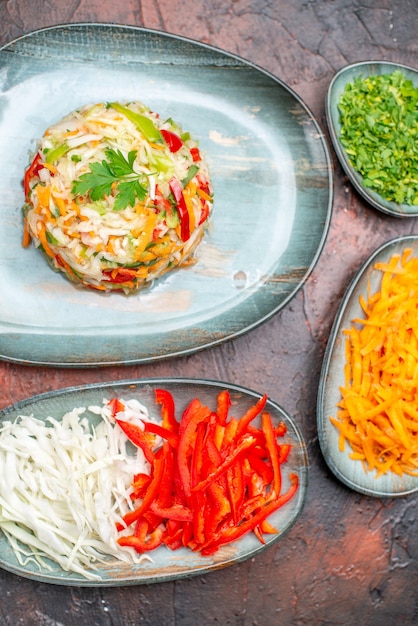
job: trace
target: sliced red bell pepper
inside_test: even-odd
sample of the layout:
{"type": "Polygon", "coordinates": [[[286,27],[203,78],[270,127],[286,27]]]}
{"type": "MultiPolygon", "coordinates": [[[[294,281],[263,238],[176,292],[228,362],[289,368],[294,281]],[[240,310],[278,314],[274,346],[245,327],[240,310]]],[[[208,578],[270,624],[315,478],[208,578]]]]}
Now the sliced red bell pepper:
{"type": "Polygon", "coordinates": [[[287,429],[286,425],[282,422],[280,422],[276,427],[275,429],[276,437],[282,437],[287,433],[287,429]]]}
{"type": "Polygon", "coordinates": [[[204,223],[208,217],[209,215],[209,206],[207,202],[207,201],[202,198],[201,199],[201,204],[202,208],[201,209],[201,213],[198,225],[200,225],[204,223]]]}
{"type": "MultiPolygon", "coordinates": [[[[124,515],[123,520],[128,528],[133,523],[140,519],[144,512],[150,509],[152,503],[155,499],[159,491],[163,479],[165,467],[165,455],[164,457],[165,450],[164,446],[169,446],[166,442],[155,456],[153,467],[153,476],[150,484],[140,505],[132,511],[130,511],[124,515]]],[[[124,529],[122,525],[118,524],[117,526],[118,530],[124,529]]]]}
{"type": "Polygon", "coordinates": [[[245,433],[248,426],[261,412],[264,408],[266,404],[267,400],[267,396],[265,393],[257,402],[256,404],[251,406],[245,414],[241,418],[238,425],[236,437],[239,438],[245,433]]]}
{"type": "MultiPolygon", "coordinates": [[[[191,459],[190,482],[191,486],[197,484],[200,480],[205,463],[204,454],[205,428],[206,424],[202,421],[197,424],[196,431],[196,436],[191,459]]],[[[191,495],[191,503],[193,511],[193,533],[195,542],[203,543],[205,540],[204,529],[205,531],[205,500],[203,495],[199,493],[191,495]]]]}
{"type": "Polygon", "coordinates": [[[250,464],[252,471],[258,475],[262,480],[266,484],[270,484],[273,479],[273,471],[271,467],[261,458],[255,454],[251,452],[246,456],[250,464]]]}
{"type": "Polygon", "coordinates": [[[106,281],[114,284],[118,284],[131,281],[136,278],[136,273],[134,269],[119,267],[121,268],[115,268],[103,270],[102,273],[106,281]]]}
{"type": "Polygon", "coordinates": [[[245,489],[243,467],[241,463],[235,463],[228,469],[226,473],[229,496],[234,521],[237,525],[241,517],[240,516],[241,507],[244,501],[245,495],[245,489]]]}
{"type": "Polygon", "coordinates": [[[217,399],[217,411],[216,411],[218,419],[218,423],[221,425],[225,425],[228,417],[229,410],[231,406],[231,401],[230,394],[228,390],[223,390],[218,394],[217,399]]]}
{"type": "Polygon", "coordinates": [[[238,457],[251,447],[254,443],[254,438],[250,436],[246,436],[240,441],[236,447],[214,471],[202,481],[192,488],[193,491],[205,490],[211,482],[216,480],[228,470],[231,465],[237,461],[238,457]]]}
{"type": "Polygon", "coordinates": [[[164,453],[164,460],[165,464],[164,469],[164,475],[160,485],[159,490],[154,503],[160,508],[167,508],[172,506],[175,501],[174,498],[174,469],[175,465],[174,452],[170,445],[166,445],[163,452],[160,454],[164,453]]]}
{"type": "Polygon", "coordinates": [[[180,426],[179,435],[180,435],[177,450],[177,463],[182,487],[186,502],[190,500],[191,492],[191,471],[189,462],[192,454],[197,433],[197,427],[200,422],[208,420],[211,414],[209,408],[200,404],[193,412],[186,414],[185,419],[188,423],[183,430],[181,422],[180,426]]]}
{"type": "Polygon", "coordinates": [[[156,515],[163,519],[169,519],[177,521],[187,522],[191,522],[193,519],[193,515],[192,511],[188,508],[180,504],[176,503],[170,506],[171,507],[161,508],[155,501],[151,506],[151,511],[156,515]]]}
{"type": "Polygon", "coordinates": [[[116,423],[117,423],[131,442],[143,451],[145,457],[148,462],[153,463],[154,459],[154,453],[152,449],[153,445],[153,439],[151,434],[145,432],[138,426],[136,424],[115,418],[116,423]]]}
{"type": "Polygon", "coordinates": [[[167,130],[161,129],[161,133],[170,151],[174,153],[178,152],[183,145],[183,142],[179,136],[175,133],[171,131],[167,130]]]}
{"type": "Polygon", "coordinates": [[[268,500],[262,508],[254,515],[249,519],[244,521],[238,525],[228,525],[220,530],[217,537],[202,548],[202,554],[210,554],[217,550],[222,545],[224,545],[236,540],[255,528],[265,519],[274,512],[280,508],[290,500],[296,492],[298,487],[298,477],[294,474],[290,475],[291,484],[287,492],[272,500],[268,500]]]}
{"type": "MultiPolygon", "coordinates": [[[[137,508],[123,516],[126,526],[136,524],[131,538],[120,538],[124,545],[133,545],[140,551],[152,549],[162,543],[172,550],[185,546],[204,555],[212,554],[222,545],[238,539],[251,530],[265,544],[263,534],[277,532],[266,518],[290,499],[298,489],[298,476],[290,474],[291,485],[287,493],[281,494],[281,463],[286,460],[291,445],[277,443],[278,429],[274,428],[269,413],[262,411],[267,399],[265,395],[239,419],[228,417],[230,402],[228,394],[221,393],[217,403],[217,410],[214,414],[196,398],[190,402],[183,413],[180,423],[175,422],[177,433],[158,425],[150,427],[154,434],[174,436],[178,444],[175,448],[165,436],[163,445],[155,454],[151,464],[151,476],[140,474],[134,477],[133,490],[142,500],[137,508]],[[250,423],[261,411],[261,428],[250,423]]],[[[174,419],[174,400],[161,394],[162,412],[174,419]]],[[[114,398],[110,404],[115,415],[125,407],[114,398]]],[[[118,531],[126,527],[118,524],[118,531]]]]}
{"type": "Polygon", "coordinates": [[[264,433],[266,442],[266,446],[269,456],[273,471],[273,478],[272,487],[274,494],[278,496],[280,494],[281,486],[281,474],[278,451],[277,443],[270,414],[267,412],[263,412],[261,417],[262,423],[262,429],[264,433]]]}
{"type": "Polygon", "coordinates": [[[27,201],[29,196],[30,190],[30,181],[36,176],[38,176],[40,170],[44,167],[42,158],[39,151],[35,156],[30,165],[26,170],[24,176],[23,184],[25,197],[27,201]]]}
{"type": "Polygon", "coordinates": [[[197,147],[193,147],[190,149],[190,153],[194,162],[202,161],[201,160],[201,155],[199,150],[197,147]]]}
{"type": "Polygon", "coordinates": [[[289,456],[291,449],[291,445],[289,444],[279,444],[279,453],[278,451],[279,457],[279,463],[281,464],[286,462],[289,456]]]}
{"type": "Polygon", "coordinates": [[[108,401],[107,406],[109,406],[112,412],[112,417],[116,417],[117,413],[122,412],[125,410],[125,406],[120,400],[115,397],[108,401]]]}
{"type": "Polygon", "coordinates": [[[167,529],[165,534],[163,538],[163,542],[169,549],[173,550],[177,550],[183,546],[183,526],[182,522],[168,519],[167,524],[167,529]]]}
{"type": "Polygon", "coordinates": [[[138,499],[143,498],[148,487],[151,481],[151,476],[147,474],[141,473],[134,477],[132,484],[132,492],[131,499],[138,499]]]}
{"type": "Polygon", "coordinates": [[[133,547],[138,553],[142,553],[148,551],[154,550],[162,544],[164,528],[157,527],[146,539],[143,539],[134,535],[124,536],[119,537],[117,541],[120,546],[126,546],[133,547]]]}
{"type": "Polygon", "coordinates": [[[177,178],[172,177],[169,182],[170,189],[173,195],[176,202],[176,205],[180,220],[181,238],[183,242],[187,241],[190,237],[190,220],[188,211],[186,203],[183,195],[182,186],[180,182],[177,178]]]}
{"type": "Polygon", "coordinates": [[[166,440],[170,443],[171,447],[176,448],[178,444],[178,435],[170,430],[158,424],[151,422],[144,422],[144,432],[152,433],[161,437],[166,440]]]}
{"type": "Polygon", "coordinates": [[[155,392],[156,403],[161,405],[162,423],[163,427],[177,433],[179,428],[179,424],[175,417],[175,404],[174,399],[171,393],[165,390],[161,389],[156,389],[155,392]]]}

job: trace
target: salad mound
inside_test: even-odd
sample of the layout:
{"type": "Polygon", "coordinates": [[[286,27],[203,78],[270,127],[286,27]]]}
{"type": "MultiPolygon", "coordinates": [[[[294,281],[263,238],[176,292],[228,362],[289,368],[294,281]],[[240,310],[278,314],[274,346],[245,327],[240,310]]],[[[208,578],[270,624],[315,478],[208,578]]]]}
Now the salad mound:
{"type": "Polygon", "coordinates": [[[24,245],[28,246],[31,240],[45,254],[50,265],[78,285],[107,292],[115,291],[134,292],[176,267],[193,262],[194,253],[201,240],[213,206],[212,187],[207,166],[194,139],[170,118],[163,121],[143,104],[137,101],[124,104],[117,102],[88,105],[77,109],[46,130],[34,157],[24,176],[24,245]]]}

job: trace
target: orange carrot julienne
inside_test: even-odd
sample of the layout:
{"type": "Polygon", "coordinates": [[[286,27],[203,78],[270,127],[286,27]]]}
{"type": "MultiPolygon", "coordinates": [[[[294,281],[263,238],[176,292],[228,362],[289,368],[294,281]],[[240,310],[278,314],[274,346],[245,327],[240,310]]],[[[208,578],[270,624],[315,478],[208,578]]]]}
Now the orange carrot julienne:
{"type": "Polygon", "coordinates": [[[414,407],[418,391],[418,258],[413,257],[411,248],[405,248],[402,254],[393,254],[389,261],[376,263],[374,269],[382,273],[380,290],[359,299],[365,317],[351,320],[351,327],[343,331],[346,338],[344,376],[344,385],[341,389],[341,398],[337,408],[337,415],[330,418],[331,422],[339,431],[339,448],[343,452],[347,443],[351,449],[350,457],[363,463],[365,471],[376,471],[377,476],[388,473],[418,475],[418,412],[414,407]]]}

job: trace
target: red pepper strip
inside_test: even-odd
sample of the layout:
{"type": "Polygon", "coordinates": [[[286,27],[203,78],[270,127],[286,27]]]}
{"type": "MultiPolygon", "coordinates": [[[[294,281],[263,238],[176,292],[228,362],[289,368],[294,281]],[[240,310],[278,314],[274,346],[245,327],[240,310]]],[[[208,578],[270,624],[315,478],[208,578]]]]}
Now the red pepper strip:
{"type": "Polygon", "coordinates": [[[278,448],[270,413],[264,412],[261,417],[262,423],[262,429],[264,433],[266,441],[266,445],[273,471],[273,478],[272,487],[273,491],[276,496],[280,495],[281,485],[281,471],[279,461],[278,448]]]}
{"type": "Polygon", "coordinates": [[[254,533],[260,542],[260,544],[261,542],[264,546],[266,542],[262,534],[262,532],[260,526],[261,525],[257,525],[253,530],[254,533]]]}
{"type": "Polygon", "coordinates": [[[265,534],[277,534],[277,530],[273,525],[269,523],[267,519],[266,519],[261,522],[260,527],[261,532],[265,534]]]}
{"type": "Polygon", "coordinates": [[[237,446],[213,472],[198,484],[192,488],[192,491],[197,491],[206,489],[210,483],[216,480],[228,470],[237,460],[240,456],[254,444],[254,438],[250,436],[242,439],[237,446]]]}
{"type": "Polygon", "coordinates": [[[191,475],[189,463],[197,435],[197,427],[200,422],[206,421],[210,418],[211,413],[208,407],[202,406],[199,401],[199,407],[192,412],[190,411],[184,416],[187,423],[184,428],[181,422],[179,434],[180,436],[177,451],[177,463],[183,491],[187,503],[190,499],[191,495],[191,475]]]}
{"type": "Polygon", "coordinates": [[[164,530],[160,527],[158,527],[149,535],[148,539],[143,540],[135,535],[123,536],[117,539],[117,541],[120,546],[127,546],[132,547],[139,553],[150,551],[155,549],[162,544],[164,530]]]}
{"type": "Polygon", "coordinates": [[[192,542],[193,536],[193,523],[191,522],[186,522],[183,524],[182,545],[185,546],[189,546],[190,548],[190,543],[192,542]]]}
{"type": "Polygon", "coordinates": [[[226,424],[222,443],[222,449],[228,449],[235,439],[238,426],[238,420],[232,417],[226,424]]]}
{"type": "Polygon", "coordinates": [[[217,399],[217,411],[216,411],[218,418],[218,425],[225,425],[227,420],[229,410],[231,403],[230,394],[228,390],[223,390],[218,394],[217,399]]]}
{"type": "Polygon", "coordinates": [[[136,271],[132,269],[119,267],[121,268],[106,269],[101,272],[105,280],[113,284],[118,284],[134,280],[136,277],[136,271]]]}
{"type": "Polygon", "coordinates": [[[38,175],[40,169],[43,169],[43,163],[41,155],[40,156],[39,151],[35,156],[30,166],[25,171],[23,184],[26,201],[28,197],[31,190],[30,187],[30,183],[33,178],[38,175]]]}
{"type": "Polygon", "coordinates": [[[157,495],[155,503],[159,508],[168,508],[173,504],[174,480],[174,468],[175,464],[174,457],[174,450],[168,445],[166,447],[164,456],[165,460],[164,476],[157,495]]]}
{"type": "Polygon", "coordinates": [[[149,434],[145,433],[140,427],[135,424],[122,420],[115,419],[117,423],[131,442],[142,450],[147,461],[153,463],[155,455],[152,449],[152,440],[149,434]]]}
{"type": "Polygon", "coordinates": [[[201,224],[205,222],[209,215],[209,205],[205,199],[201,198],[200,197],[201,205],[201,213],[198,225],[200,226],[201,224]]]}
{"type": "Polygon", "coordinates": [[[177,433],[179,428],[179,424],[175,417],[175,403],[172,394],[168,391],[161,389],[156,389],[155,392],[156,403],[161,405],[162,425],[165,428],[173,432],[177,433]]]}
{"type": "Polygon", "coordinates": [[[241,511],[242,519],[249,519],[265,505],[266,501],[266,494],[261,492],[249,498],[246,501],[243,505],[241,511]]]}
{"type": "Polygon", "coordinates": [[[245,433],[248,426],[253,419],[258,415],[259,415],[264,408],[267,400],[267,396],[265,393],[257,402],[257,403],[250,408],[239,421],[236,435],[238,439],[245,433]]]}
{"type": "MultiPolygon", "coordinates": [[[[209,465],[209,470],[212,471],[220,465],[224,461],[214,439],[214,435],[217,433],[212,433],[212,429],[207,428],[206,435],[204,444],[205,452],[205,459],[209,465]]],[[[196,481],[195,485],[196,484],[201,481],[196,481]]],[[[205,473],[205,477],[208,475],[205,473]]]]}
{"type": "Polygon", "coordinates": [[[181,184],[179,180],[174,177],[169,181],[169,185],[177,204],[177,209],[179,216],[180,220],[181,234],[181,238],[183,242],[187,241],[190,237],[190,222],[189,215],[186,203],[184,198],[181,184]]]}
{"type": "Polygon", "coordinates": [[[172,520],[168,519],[166,526],[166,532],[164,535],[163,542],[169,549],[174,550],[179,549],[183,544],[182,537],[183,539],[183,524],[176,520],[172,520]]]}
{"type": "Polygon", "coordinates": [[[227,516],[231,514],[231,503],[226,495],[227,490],[217,481],[210,484],[207,491],[208,498],[210,506],[206,515],[205,516],[205,533],[206,537],[212,537],[217,530],[219,525],[224,521],[227,516]]]}
{"type": "Polygon", "coordinates": [[[133,499],[139,499],[143,497],[151,481],[151,476],[147,474],[142,473],[135,476],[132,483],[132,487],[133,491],[131,497],[133,499]]]}
{"type": "Polygon", "coordinates": [[[239,463],[234,463],[227,471],[227,481],[230,504],[231,502],[232,515],[235,523],[238,523],[240,518],[240,511],[244,500],[245,494],[244,479],[243,466],[239,463]]]}
{"type": "Polygon", "coordinates": [[[143,519],[147,521],[148,525],[148,533],[150,533],[154,531],[160,524],[161,526],[161,517],[155,514],[149,509],[143,514],[143,515],[141,519],[143,519]]]}
{"type": "Polygon", "coordinates": [[[193,147],[190,149],[190,153],[194,162],[197,162],[201,160],[201,157],[199,149],[197,147],[193,147]]]}
{"type": "Polygon", "coordinates": [[[170,444],[172,448],[176,448],[178,444],[178,435],[167,429],[161,425],[150,422],[144,422],[144,432],[148,432],[159,436],[167,440],[170,444]]]}
{"type": "Polygon", "coordinates": [[[282,422],[280,422],[275,429],[276,437],[282,437],[287,433],[287,429],[286,425],[282,422]]]}
{"type": "Polygon", "coordinates": [[[291,445],[289,444],[280,444],[279,447],[279,463],[281,464],[287,461],[288,458],[291,450],[291,445]]]}
{"type": "Polygon", "coordinates": [[[181,139],[178,135],[171,131],[162,129],[160,131],[169,149],[172,153],[176,153],[184,145],[181,139]]]}
{"type": "Polygon", "coordinates": [[[252,470],[259,476],[265,484],[269,484],[273,479],[273,471],[271,467],[263,460],[256,455],[250,453],[246,456],[249,462],[252,470]]]}
{"type": "Polygon", "coordinates": [[[117,413],[122,412],[125,410],[125,406],[121,401],[116,398],[112,398],[107,404],[110,408],[112,412],[112,417],[115,417],[117,413]]]}
{"type": "Polygon", "coordinates": [[[244,521],[239,525],[227,526],[219,531],[218,537],[203,547],[202,554],[210,554],[214,552],[221,546],[236,540],[255,528],[266,518],[285,504],[294,496],[298,488],[298,476],[294,474],[290,474],[291,485],[286,493],[273,500],[268,500],[263,508],[249,519],[244,521]]]}
{"type": "Polygon", "coordinates": [[[179,436],[182,437],[191,419],[195,413],[202,405],[199,399],[194,398],[187,406],[182,415],[178,430],[179,432],[179,436]]]}
{"type": "MultiPolygon", "coordinates": [[[[202,474],[204,464],[203,451],[204,450],[203,446],[206,434],[205,429],[206,424],[202,421],[197,426],[195,443],[192,455],[191,464],[191,485],[194,485],[198,483],[202,474]]],[[[205,507],[205,499],[203,494],[197,494],[193,493],[191,496],[191,502],[193,513],[193,535],[196,542],[201,543],[205,543],[205,537],[204,533],[205,525],[205,517],[204,513],[205,507]]]]}
{"type": "Polygon", "coordinates": [[[150,509],[154,514],[163,519],[169,519],[177,521],[182,521],[191,522],[193,519],[193,515],[192,511],[188,508],[180,504],[173,504],[172,506],[165,508],[160,507],[157,502],[151,504],[150,509]]]}
{"type": "Polygon", "coordinates": [[[144,518],[142,518],[136,522],[134,535],[139,539],[144,542],[148,533],[149,524],[147,520],[144,518]]]}
{"type": "MultiPolygon", "coordinates": [[[[146,493],[140,505],[136,509],[125,514],[123,520],[128,527],[134,522],[135,522],[148,510],[155,499],[158,493],[163,479],[165,467],[165,457],[164,455],[165,451],[164,446],[168,446],[168,443],[164,443],[163,447],[158,452],[155,456],[153,467],[154,470],[152,480],[146,493]]],[[[123,525],[120,524],[117,526],[118,530],[123,529],[123,525]]]]}

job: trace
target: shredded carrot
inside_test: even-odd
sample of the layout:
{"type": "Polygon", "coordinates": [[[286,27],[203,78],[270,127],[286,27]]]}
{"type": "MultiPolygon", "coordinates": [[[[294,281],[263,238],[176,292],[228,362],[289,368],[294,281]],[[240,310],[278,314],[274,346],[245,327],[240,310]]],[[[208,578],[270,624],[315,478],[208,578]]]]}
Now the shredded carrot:
{"type": "Polygon", "coordinates": [[[23,233],[22,244],[24,248],[28,247],[31,241],[31,236],[27,226],[27,222],[25,218],[24,223],[23,233]]]}
{"type": "Polygon", "coordinates": [[[196,226],[196,219],[193,206],[193,198],[196,194],[197,185],[191,180],[188,185],[183,189],[183,194],[189,216],[189,227],[192,232],[196,226]]]}
{"type": "Polygon", "coordinates": [[[202,198],[210,202],[212,201],[212,199],[210,195],[203,190],[199,188],[197,188],[197,194],[202,198]]]}
{"type": "Polygon", "coordinates": [[[351,320],[351,327],[343,331],[346,338],[345,349],[344,386],[340,389],[341,395],[336,417],[330,417],[331,423],[339,430],[339,449],[344,452],[346,443],[351,447],[350,457],[362,462],[365,471],[376,471],[377,476],[392,472],[398,475],[418,475],[418,411],[415,407],[418,394],[418,258],[413,257],[411,248],[405,248],[402,254],[393,254],[387,263],[379,262],[374,265],[374,269],[382,273],[380,289],[371,295],[369,285],[367,297],[360,296],[359,301],[365,317],[351,320]]]}
{"type": "Polygon", "coordinates": [[[41,207],[50,209],[49,208],[51,195],[51,186],[44,186],[40,184],[36,187],[37,196],[39,204],[41,207]]]}
{"type": "Polygon", "coordinates": [[[45,226],[40,220],[38,223],[38,237],[40,241],[45,252],[49,257],[54,258],[54,253],[50,247],[49,243],[47,239],[46,231],[45,226]]]}

